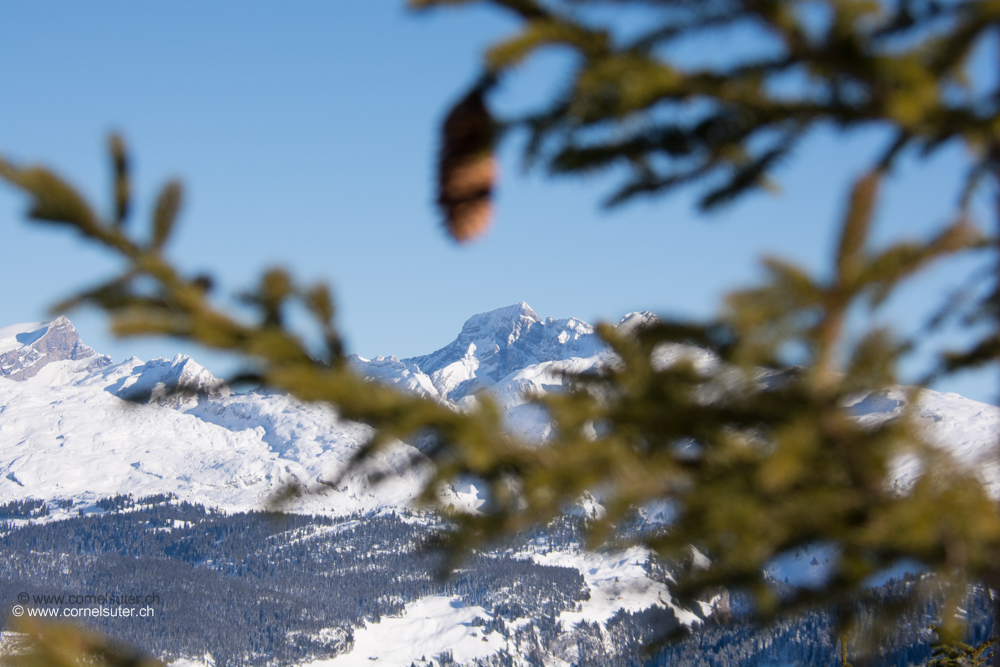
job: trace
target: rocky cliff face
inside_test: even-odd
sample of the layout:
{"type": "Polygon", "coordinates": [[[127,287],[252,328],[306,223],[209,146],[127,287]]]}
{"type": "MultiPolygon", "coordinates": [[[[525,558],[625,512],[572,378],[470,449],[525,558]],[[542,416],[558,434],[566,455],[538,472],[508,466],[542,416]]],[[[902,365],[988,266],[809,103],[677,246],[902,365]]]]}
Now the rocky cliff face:
{"type": "Polygon", "coordinates": [[[76,329],[66,317],[60,317],[51,322],[22,325],[0,329],[0,376],[17,381],[22,381],[34,376],[44,367],[53,361],[72,360],[80,360],[92,357],[98,365],[107,365],[111,363],[109,358],[97,355],[93,349],[82,343],[76,329]]]}

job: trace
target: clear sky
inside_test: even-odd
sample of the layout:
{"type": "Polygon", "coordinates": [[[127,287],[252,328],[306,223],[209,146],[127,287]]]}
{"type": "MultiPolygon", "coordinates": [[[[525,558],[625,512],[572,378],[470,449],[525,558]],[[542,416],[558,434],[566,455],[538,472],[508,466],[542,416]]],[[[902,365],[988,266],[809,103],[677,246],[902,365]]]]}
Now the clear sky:
{"type": "MultiPolygon", "coordinates": [[[[778,173],[782,194],[754,196],[707,219],[697,214],[687,194],[640,202],[607,214],[598,205],[614,183],[607,177],[556,180],[521,170],[515,141],[503,149],[495,226],[487,239],[459,248],[442,233],[433,206],[433,167],[437,127],[450,102],[475,78],[482,48],[514,27],[504,17],[485,9],[412,14],[400,0],[151,2],[108,0],[97,3],[0,0],[0,151],[14,160],[45,161],[106,206],[110,184],[103,142],[111,129],[124,133],[133,151],[139,214],[131,224],[144,224],[157,187],[173,175],[184,179],[188,198],[170,254],[184,269],[213,271],[225,295],[249,285],[265,265],[284,264],[304,281],[328,280],[334,286],[349,350],[365,356],[424,354],[450,342],[470,315],[525,300],[543,317],[577,317],[593,323],[640,309],[675,315],[706,316],[716,312],[725,291],[760,277],[758,259],[769,253],[822,269],[849,181],[882,146],[879,133],[818,131],[778,173]]],[[[75,290],[112,275],[117,265],[67,233],[25,223],[23,198],[1,187],[0,325],[45,319],[48,307],[75,290]]],[[[892,183],[881,208],[879,239],[922,235],[933,229],[952,205],[964,160],[956,146],[921,166],[911,160],[892,183]]],[[[113,340],[101,315],[81,311],[70,315],[87,343],[117,359],[188,353],[220,374],[233,370],[229,360],[173,341],[113,340]]],[[[905,328],[962,278],[955,264],[927,275],[879,316],[905,328]]],[[[552,56],[529,68],[502,89],[496,103],[503,109],[519,108],[561,82],[562,62],[552,56]]],[[[996,403],[996,382],[992,376],[970,374],[937,387],[996,403]]],[[[710,54],[724,44],[695,45],[710,54]]]]}

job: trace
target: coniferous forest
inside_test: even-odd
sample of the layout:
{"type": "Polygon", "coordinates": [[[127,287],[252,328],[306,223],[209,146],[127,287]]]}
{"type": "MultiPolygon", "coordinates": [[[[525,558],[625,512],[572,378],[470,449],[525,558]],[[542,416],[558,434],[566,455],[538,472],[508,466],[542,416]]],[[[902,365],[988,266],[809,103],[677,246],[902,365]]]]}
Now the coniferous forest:
{"type": "MultiPolygon", "coordinates": [[[[518,655],[538,664],[553,656],[577,665],[668,665],[720,667],[766,664],[832,664],[838,661],[837,615],[834,609],[810,611],[761,625],[746,620],[751,598],[734,590],[729,619],[709,619],[692,634],[649,650],[679,625],[671,610],[656,607],[637,613],[620,612],[603,627],[585,622],[572,629],[561,627],[557,617],[589,597],[588,588],[579,570],[541,565],[516,555],[530,550],[561,550],[581,544],[583,517],[565,517],[543,530],[511,540],[486,553],[474,553],[448,576],[441,576],[446,561],[433,544],[427,518],[389,514],[337,518],[258,512],[228,514],[164,496],[137,499],[117,495],[66,520],[41,522],[49,508],[41,501],[19,501],[0,506],[0,605],[9,610],[25,592],[35,607],[85,606],[81,595],[134,596],[141,606],[153,609],[152,617],[79,619],[85,625],[166,660],[210,654],[216,665],[289,665],[337,655],[352,646],[354,628],[402,613],[405,603],[430,595],[451,595],[487,610],[491,617],[476,619],[484,635],[496,631],[505,636],[518,655]]],[[[906,666],[926,661],[942,596],[929,595],[912,605],[876,645],[878,664],[906,666]]],[[[854,603],[859,618],[872,617],[876,609],[904,599],[922,579],[910,575],[901,580],[891,580],[854,603]]],[[[988,589],[971,587],[964,605],[973,642],[986,638],[991,622],[988,589]]],[[[490,665],[512,664],[515,656],[505,649],[479,662],[490,665]]],[[[648,564],[651,578],[668,576],[669,564],[648,564]]],[[[447,665],[449,655],[428,656],[428,660],[447,665]]],[[[788,585],[773,582],[779,594],[788,585]]]]}

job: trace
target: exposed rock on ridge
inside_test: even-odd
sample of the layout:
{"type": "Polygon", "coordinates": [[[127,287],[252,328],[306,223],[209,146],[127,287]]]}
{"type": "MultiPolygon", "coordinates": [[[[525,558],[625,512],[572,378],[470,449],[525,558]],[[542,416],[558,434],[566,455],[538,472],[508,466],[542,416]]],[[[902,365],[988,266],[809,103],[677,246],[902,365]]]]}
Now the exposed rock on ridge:
{"type": "Polygon", "coordinates": [[[98,366],[111,364],[111,360],[104,356],[98,356],[93,349],[82,343],[76,329],[66,317],[61,316],[52,321],[0,329],[0,376],[17,381],[22,381],[34,376],[50,362],[66,360],[78,360],[94,357],[98,366]]]}

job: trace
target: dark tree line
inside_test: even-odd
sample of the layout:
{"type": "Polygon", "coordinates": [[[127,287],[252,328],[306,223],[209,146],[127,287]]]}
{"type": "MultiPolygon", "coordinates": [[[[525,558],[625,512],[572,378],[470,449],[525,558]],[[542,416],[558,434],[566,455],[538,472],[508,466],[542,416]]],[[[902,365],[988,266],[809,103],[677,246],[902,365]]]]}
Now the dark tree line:
{"type": "MultiPolygon", "coordinates": [[[[79,619],[94,629],[163,658],[212,654],[218,665],[298,663],[311,658],[332,657],[351,645],[352,628],[402,613],[405,603],[430,595],[456,595],[508,621],[523,617],[553,618],[589,595],[578,570],[540,565],[508,555],[482,555],[472,558],[455,577],[441,579],[445,557],[428,544],[429,527],[386,515],[332,518],[255,512],[228,515],[196,505],[163,498],[134,500],[122,495],[97,504],[105,512],[13,529],[0,540],[0,604],[9,610],[21,592],[37,595],[129,594],[156,595],[154,619],[79,619]]],[[[483,620],[485,633],[506,629],[502,620],[483,620]]]]}
{"type": "MultiPolygon", "coordinates": [[[[564,516],[547,527],[506,539],[489,552],[474,554],[447,579],[439,576],[448,560],[431,539],[440,523],[435,520],[417,521],[392,514],[331,517],[255,512],[228,514],[166,496],[139,498],[121,495],[95,503],[101,511],[54,522],[13,526],[0,539],[0,605],[9,610],[22,591],[32,596],[104,594],[152,596],[153,618],[78,619],[90,628],[165,659],[211,653],[217,665],[288,665],[333,656],[351,648],[354,628],[403,612],[404,604],[429,595],[454,595],[489,612],[472,623],[483,636],[497,631],[507,639],[509,648],[479,662],[485,666],[511,665],[520,657],[540,666],[555,657],[577,665],[737,667],[768,663],[831,664],[837,656],[837,610],[814,609],[763,625],[753,620],[753,597],[735,590],[731,597],[732,620],[718,623],[711,617],[689,637],[648,652],[680,625],[671,610],[660,608],[618,613],[603,626],[585,623],[569,629],[557,620],[563,611],[576,609],[591,593],[576,569],[543,566],[514,555],[579,547],[587,529],[587,518],[564,516]]],[[[892,631],[879,638],[873,649],[879,665],[905,666],[927,662],[933,638],[927,628],[939,619],[947,590],[934,579],[911,577],[875,588],[852,604],[855,617],[868,618],[921,588],[892,631]]],[[[988,588],[971,587],[962,603],[973,644],[986,638],[991,622],[988,588]]],[[[4,506],[9,514],[38,516],[45,503],[29,500],[4,506]]],[[[663,580],[680,564],[650,561],[646,573],[655,580],[663,580]]],[[[777,595],[792,595],[791,586],[773,581],[777,595]]],[[[640,529],[637,523],[622,531],[626,538],[640,529]]],[[[447,664],[446,656],[433,656],[436,664],[447,664]]]]}

